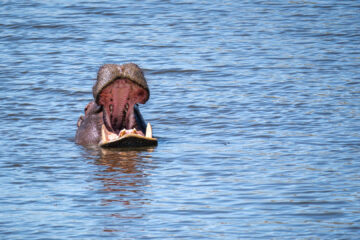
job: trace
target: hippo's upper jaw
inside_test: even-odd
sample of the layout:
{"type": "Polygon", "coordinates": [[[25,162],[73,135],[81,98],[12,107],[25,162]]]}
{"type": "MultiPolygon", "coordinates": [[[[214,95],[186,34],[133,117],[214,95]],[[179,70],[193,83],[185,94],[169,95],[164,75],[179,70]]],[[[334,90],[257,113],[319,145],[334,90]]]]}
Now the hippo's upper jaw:
{"type": "Polygon", "coordinates": [[[99,103],[103,108],[103,124],[101,133],[102,135],[102,143],[115,140],[127,134],[137,134],[142,136],[146,135],[145,125],[137,105],[139,103],[144,103],[148,97],[147,91],[138,85],[127,79],[117,79],[102,90],[99,97],[99,103]]]}
{"type": "Polygon", "coordinates": [[[140,131],[140,132],[144,130],[140,124],[136,121],[134,108],[137,103],[143,103],[148,96],[147,92],[141,87],[135,84],[127,79],[118,79],[114,81],[100,92],[98,100],[98,104],[103,107],[103,121],[107,129],[108,130],[114,133],[119,134],[121,130],[126,129],[131,129],[135,128],[140,131]]]}
{"type": "Polygon", "coordinates": [[[143,142],[149,139],[156,142],[156,139],[152,139],[152,132],[150,124],[146,125],[138,107],[138,103],[144,104],[149,98],[150,92],[142,71],[136,64],[130,63],[122,65],[108,64],[101,67],[98,73],[97,80],[93,88],[93,95],[95,100],[94,105],[98,106],[101,112],[93,112],[85,113],[85,117],[80,121],[76,136],[76,142],[81,144],[84,143],[95,143],[101,146],[108,145],[109,142],[113,143],[124,138],[124,136],[131,135],[136,139],[136,136],[143,138],[143,142]],[[89,140],[89,136],[93,137],[89,140]]]}

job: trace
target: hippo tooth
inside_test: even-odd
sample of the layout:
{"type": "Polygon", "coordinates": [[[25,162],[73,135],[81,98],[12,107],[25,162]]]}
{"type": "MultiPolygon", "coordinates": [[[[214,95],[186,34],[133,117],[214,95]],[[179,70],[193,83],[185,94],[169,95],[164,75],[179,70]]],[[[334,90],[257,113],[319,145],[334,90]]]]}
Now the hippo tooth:
{"type": "Polygon", "coordinates": [[[101,135],[102,139],[102,141],[103,143],[111,141],[119,138],[118,135],[115,134],[111,132],[106,129],[105,125],[102,125],[101,135]]]}
{"type": "Polygon", "coordinates": [[[124,127],[124,129],[120,131],[118,136],[121,137],[125,135],[126,135],[126,130],[124,127]]]}
{"type": "Polygon", "coordinates": [[[152,128],[150,123],[148,123],[146,129],[146,137],[148,138],[152,138],[152,128]]]}
{"type": "Polygon", "coordinates": [[[108,138],[107,137],[105,125],[102,125],[101,134],[102,141],[103,143],[108,142],[108,138]]]}

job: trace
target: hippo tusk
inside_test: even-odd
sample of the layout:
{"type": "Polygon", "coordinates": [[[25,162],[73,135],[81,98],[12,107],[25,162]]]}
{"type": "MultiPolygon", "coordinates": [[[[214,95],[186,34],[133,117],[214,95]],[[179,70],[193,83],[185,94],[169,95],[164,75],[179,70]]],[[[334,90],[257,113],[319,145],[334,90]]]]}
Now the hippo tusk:
{"type": "Polygon", "coordinates": [[[148,123],[146,129],[146,135],[144,135],[148,138],[152,138],[152,128],[150,123],[148,123]]]}

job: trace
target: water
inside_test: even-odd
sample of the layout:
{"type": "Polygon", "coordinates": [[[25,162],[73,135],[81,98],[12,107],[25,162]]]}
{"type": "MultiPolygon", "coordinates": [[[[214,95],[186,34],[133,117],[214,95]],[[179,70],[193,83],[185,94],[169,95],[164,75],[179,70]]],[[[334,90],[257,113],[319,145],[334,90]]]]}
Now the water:
{"type": "Polygon", "coordinates": [[[360,3],[356,1],[225,1],[216,3],[212,1],[35,1],[2,1],[0,8],[0,134],[0,239],[271,239],[357,239],[360,233],[360,16],[360,3]],[[88,149],[73,143],[77,119],[92,96],[91,91],[99,67],[105,63],[120,63],[135,62],[144,69],[151,91],[150,101],[140,108],[146,120],[151,122],[159,143],[157,148],[106,152],[96,148],[88,149]]]}

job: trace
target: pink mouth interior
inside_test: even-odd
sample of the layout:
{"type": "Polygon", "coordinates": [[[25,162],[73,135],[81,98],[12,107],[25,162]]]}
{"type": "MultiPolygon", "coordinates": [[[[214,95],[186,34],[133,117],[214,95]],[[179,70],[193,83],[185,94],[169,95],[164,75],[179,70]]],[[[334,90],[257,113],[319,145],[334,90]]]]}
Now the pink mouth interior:
{"type": "Polygon", "coordinates": [[[130,129],[137,128],[137,125],[134,114],[134,105],[137,103],[144,103],[148,96],[148,92],[142,88],[138,85],[127,79],[117,79],[109,85],[102,90],[99,97],[99,104],[103,106],[104,115],[104,124],[108,130],[117,134],[123,129],[130,129]]]}

